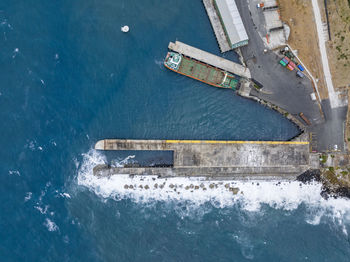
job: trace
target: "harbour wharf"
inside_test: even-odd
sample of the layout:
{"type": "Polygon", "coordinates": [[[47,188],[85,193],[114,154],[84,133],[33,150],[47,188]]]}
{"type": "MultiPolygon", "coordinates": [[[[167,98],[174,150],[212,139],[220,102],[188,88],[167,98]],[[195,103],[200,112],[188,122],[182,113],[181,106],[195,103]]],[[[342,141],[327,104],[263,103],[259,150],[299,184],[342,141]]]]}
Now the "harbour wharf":
{"type": "Polygon", "coordinates": [[[95,146],[97,150],[148,150],[173,151],[173,163],[172,167],[121,167],[116,168],[103,165],[97,166],[94,170],[95,176],[108,176],[116,174],[143,175],[156,175],[161,177],[176,176],[202,176],[210,178],[265,179],[275,179],[294,180],[299,175],[310,168],[312,160],[309,150],[309,142],[300,140],[296,141],[223,141],[201,140],[140,140],[106,139],[97,142],[95,146]]]}
{"type": "Polygon", "coordinates": [[[228,72],[239,76],[243,78],[250,79],[251,77],[250,70],[246,67],[239,64],[223,58],[212,54],[194,47],[190,46],[179,41],[175,41],[175,43],[171,42],[169,43],[168,48],[173,51],[207,64],[221,69],[228,72]]]}
{"type": "Polygon", "coordinates": [[[203,3],[207,13],[210,21],[220,49],[222,53],[232,50],[228,42],[225,34],[224,29],[220,21],[220,19],[216,11],[212,0],[203,0],[203,3]]]}

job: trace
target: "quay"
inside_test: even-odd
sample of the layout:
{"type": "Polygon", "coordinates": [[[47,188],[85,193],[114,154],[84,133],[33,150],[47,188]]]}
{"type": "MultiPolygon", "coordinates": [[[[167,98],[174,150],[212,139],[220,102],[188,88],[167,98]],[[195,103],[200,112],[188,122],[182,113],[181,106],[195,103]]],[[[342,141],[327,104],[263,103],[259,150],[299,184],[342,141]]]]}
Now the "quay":
{"type": "Polygon", "coordinates": [[[171,167],[118,167],[116,168],[104,165],[99,165],[94,168],[94,174],[97,176],[108,176],[118,174],[141,175],[156,175],[160,177],[195,176],[203,176],[207,178],[232,179],[262,179],[295,180],[297,176],[314,166],[318,160],[311,156],[309,149],[309,143],[306,139],[306,135],[295,141],[223,141],[201,140],[149,140],[107,139],[98,141],[95,146],[95,150],[123,150],[172,151],[173,155],[173,163],[171,167]]]}
{"type": "Polygon", "coordinates": [[[203,3],[210,21],[215,35],[220,49],[222,53],[232,50],[228,42],[225,34],[224,29],[220,21],[220,19],[217,13],[213,4],[212,0],[203,0],[203,3]]]}
{"type": "Polygon", "coordinates": [[[248,44],[249,39],[236,4],[234,0],[202,0],[207,13],[216,37],[220,48],[222,52],[228,51],[248,44]]]}
{"type": "Polygon", "coordinates": [[[175,41],[175,43],[171,42],[169,43],[168,48],[173,51],[194,59],[204,63],[221,69],[230,73],[232,73],[246,79],[250,79],[251,77],[250,70],[246,67],[239,64],[223,58],[212,54],[194,47],[190,46],[179,41],[175,41]]]}

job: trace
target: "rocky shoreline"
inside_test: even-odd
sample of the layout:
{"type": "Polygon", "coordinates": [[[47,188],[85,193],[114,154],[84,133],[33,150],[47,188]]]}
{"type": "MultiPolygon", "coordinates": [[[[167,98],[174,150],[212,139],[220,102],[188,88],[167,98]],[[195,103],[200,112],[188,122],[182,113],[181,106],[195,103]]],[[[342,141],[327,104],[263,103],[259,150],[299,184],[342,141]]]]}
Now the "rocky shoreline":
{"type": "Polygon", "coordinates": [[[331,198],[329,197],[337,198],[341,197],[342,198],[349,198],[350,200],[350,187],[341,183],[337,183],[331,182],[329,178],[326,175],[327,170],[315,169],[310,169],[305,172],[299,176],[297,177],[297,181],[299,181],[305,184],[306,184],[310,183],[314,181],[322,183],[322,187],[321,196],[326,199],[331,198]]]}

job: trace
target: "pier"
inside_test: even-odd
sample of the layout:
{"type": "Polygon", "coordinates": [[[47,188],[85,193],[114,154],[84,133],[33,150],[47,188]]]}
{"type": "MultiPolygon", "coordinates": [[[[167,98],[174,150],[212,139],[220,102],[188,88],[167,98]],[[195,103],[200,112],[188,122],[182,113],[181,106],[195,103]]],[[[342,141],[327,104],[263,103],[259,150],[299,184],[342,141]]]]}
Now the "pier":
{"type": "Polygon", "coordinates": [[[212,54],[194,47],[190,46],[179,41],[174,42],[176,43],[170,42],[168,48],[173,51],[207,64],[216,67],[233,74],[237,75],[243,78],[250,79],[251,77],[250,70],[246,67],[239,64],[223,58],[212,54]]]}
{"type": "Polygon", "coordinates": [[[228,42],[225,34],[224,29],[220,21],[220,19],[217,13],[213,4],[212,0],[203,0],[203,3],[210,21],[220,49],[222,53],[232,50],[228,42]]]}
{"type": "Polygon", "coordinates": [[[294,180],[299,175],[310,168],[318,159],[314,160],[310,157],[309,146],[309,142],[300,140],[296,141],[223,141],[201,140],[139,140],[107,139],[96,142],[95,150],[146,150],[150,151],[154,150],[169,151],[173,152],[173,167],[135,167],[115,168],[104,165],[98,166],[94,169],[95,176],[108,176],[116,174],[143,175],[156,175],[161,177],[190,176],[203,176],[208,178],[233,179],[265,179],[294,180]]]}

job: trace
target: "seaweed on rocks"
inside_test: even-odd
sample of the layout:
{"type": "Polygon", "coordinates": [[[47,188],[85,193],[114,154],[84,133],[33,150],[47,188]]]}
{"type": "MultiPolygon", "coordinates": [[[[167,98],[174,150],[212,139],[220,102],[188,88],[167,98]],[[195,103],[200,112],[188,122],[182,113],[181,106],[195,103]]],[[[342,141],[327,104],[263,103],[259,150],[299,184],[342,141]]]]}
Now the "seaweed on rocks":
{"type": "Polygon", "coordinates": [[[336,198],[349,198],[350,200],[350,188],[348,187],[337,185],[333,183],[332,183],[323,176],[322,175],[321,170],[317,169],[309,169],[297,177],[297,181],[299,181],[305,184],[313,182],[321,182],[322,184],[322,188],[321,195],[324,199],[328,199],[329,197],[336,198]]]}

